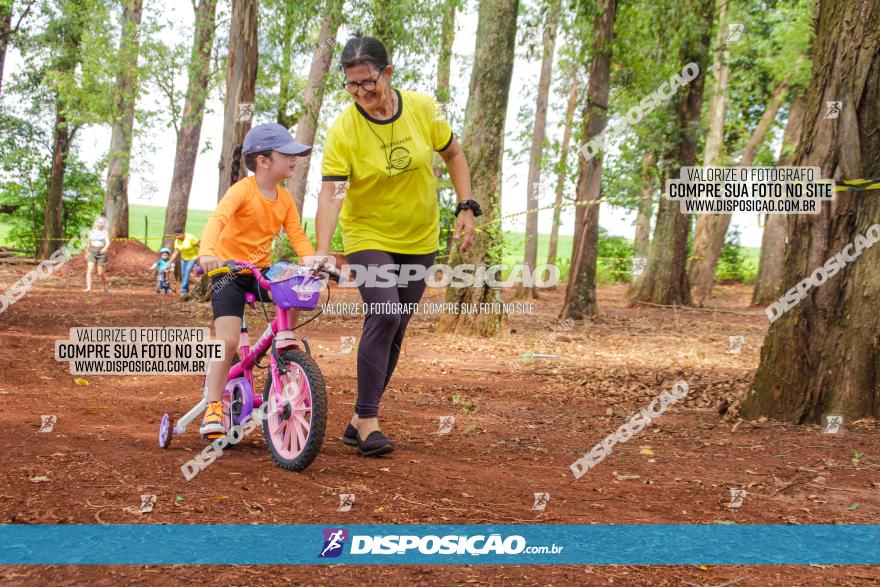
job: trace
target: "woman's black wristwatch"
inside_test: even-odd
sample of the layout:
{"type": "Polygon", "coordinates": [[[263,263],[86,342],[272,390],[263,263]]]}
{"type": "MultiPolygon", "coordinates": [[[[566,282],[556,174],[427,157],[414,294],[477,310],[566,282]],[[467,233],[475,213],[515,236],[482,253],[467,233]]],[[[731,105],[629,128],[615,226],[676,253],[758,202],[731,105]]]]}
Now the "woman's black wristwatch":
{"type": "Polygon", "coordinates": [[[455,216],[458,216],[459,212],[463,210],[472,210],[475,218],[483,214],[481,210],[478,202],[472,199],[470,199],[459,202],[455,210],[455,216]]]}

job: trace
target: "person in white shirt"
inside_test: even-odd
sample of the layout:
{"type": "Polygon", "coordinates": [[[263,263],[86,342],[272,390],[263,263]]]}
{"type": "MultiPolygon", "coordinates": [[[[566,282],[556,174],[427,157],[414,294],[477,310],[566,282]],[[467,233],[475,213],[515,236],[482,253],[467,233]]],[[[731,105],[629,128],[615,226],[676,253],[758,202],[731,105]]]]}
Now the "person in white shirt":
{"type": "Polygon", "coordinates": [[[103,216],[99,216],[94,219],[93,225],[88,237],[89,243],[86,252],[87,264],[86,285],[85,292],[91,291],[92,287],[92,275],[96,265],[99,278],[101,279],[104,293],[109,293],[108,279],[106,274],[107,256],[107,251],[109,247],[110,241],[109,235],[106,229],[107,224],[106,220],[103,216]]]}

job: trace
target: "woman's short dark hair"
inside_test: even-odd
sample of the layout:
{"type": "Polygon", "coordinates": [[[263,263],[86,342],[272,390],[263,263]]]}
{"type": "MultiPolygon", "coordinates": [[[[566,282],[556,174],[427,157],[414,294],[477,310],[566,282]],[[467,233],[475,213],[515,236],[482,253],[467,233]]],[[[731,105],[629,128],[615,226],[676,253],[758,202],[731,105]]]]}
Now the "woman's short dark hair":
{"type": "Polygon", "coordinates": [[[363,64],[371,65],[381,72],[389,63],[387,51],[383,43],[377,39],[363,35],[359,30],[355,35],[347,41],[341,53],[339,66],[341,70],[363,64]]]}

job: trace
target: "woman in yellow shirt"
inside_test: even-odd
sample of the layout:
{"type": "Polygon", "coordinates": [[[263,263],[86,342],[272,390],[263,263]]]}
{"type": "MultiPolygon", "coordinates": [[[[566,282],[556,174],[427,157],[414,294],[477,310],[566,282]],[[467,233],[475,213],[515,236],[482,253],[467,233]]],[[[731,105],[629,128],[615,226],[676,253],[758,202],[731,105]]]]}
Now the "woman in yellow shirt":
{"type": "MultiPolygon", "coordinates": [[[[342,51],[340,65],[345,77],[344,85],[355,100],[337,117],[327,135],[322,160],[322,184],[316,217],[317,257],[325,258],[338,219],[341,223],[347,264],[380,267],[380,274],[400,276],[400,264],[433,265],[439,246],[439,211],[436,182],[432,166],[433,151],[439,152],[446,163],[459,200],[455,232],[456,239],[463,233],[462,252],[469,247],[474,235],[474,215],[480,215],[479,205],[472,199],[468,164],[446,118],[439,113],[432,97],[421,93],[399,90],[391,86],[392,70],[384,45],[376,39],[358,35],[349,40],[342,51]]],[[[344,443],[357,446],[359,454],[371,456],[392,452],[395,443],[380,432],[378,420],[379,402],[394,370],[410,316],[410,312],[366,312],[357,358],[358,395],[353,418],[343,435],[344,443]]],[[[426,286],[424,280],[390,287],[368,282],[358,287],[364,303],[408,308],[419,302],[426,286]]]]}

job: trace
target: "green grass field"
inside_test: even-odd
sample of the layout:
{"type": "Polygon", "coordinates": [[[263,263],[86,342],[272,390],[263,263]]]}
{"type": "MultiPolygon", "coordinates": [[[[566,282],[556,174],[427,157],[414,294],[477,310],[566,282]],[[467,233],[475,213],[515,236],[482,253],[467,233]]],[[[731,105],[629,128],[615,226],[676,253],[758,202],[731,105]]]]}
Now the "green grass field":
{"type": "MultiPolygon", "coordinates": [[[[165,219],[166,208],[157,206],[130,205],[129,212],[129,235],[148,244],[152,248],[158,248],[161,242],[165,219]]],[[[187,222],[186,227],[187,231],[196,235],[200,235],[211,214],[210,210],[189,209],[187,216],[187,222]]]]}

